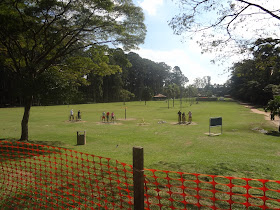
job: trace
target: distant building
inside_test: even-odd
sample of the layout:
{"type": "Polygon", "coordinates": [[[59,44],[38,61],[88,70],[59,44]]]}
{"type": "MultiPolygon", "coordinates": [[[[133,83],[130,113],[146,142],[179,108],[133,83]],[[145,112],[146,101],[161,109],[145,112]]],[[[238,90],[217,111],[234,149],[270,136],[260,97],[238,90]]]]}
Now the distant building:
{"type": "Polygon", "coordinates": [[[159,94],[152,97],[154,98],[152,99],[157,100],[164,100],[168,97],[162,94],[159,94]]]}

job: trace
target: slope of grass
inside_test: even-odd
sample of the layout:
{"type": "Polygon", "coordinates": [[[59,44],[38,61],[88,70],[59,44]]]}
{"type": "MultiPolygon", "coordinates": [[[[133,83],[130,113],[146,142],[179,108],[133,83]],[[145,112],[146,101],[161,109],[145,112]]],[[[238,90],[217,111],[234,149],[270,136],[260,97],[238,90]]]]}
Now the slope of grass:
{"type": "MultiPolygon", "coordinates": [[[[200,102],[191,106],[184,100],[181,111],[187,113],[190,109],[193,114],[193,125],[176,125],[177,119],[177,113],[180,108],[179,100],[175,102],[175,108],[167,109],[166,101],[148,102],[146,106],[144,102],[130,102],[125,105],[121,103],[92,104],[36,107],[32,107],[29,126],[30,141],[38,143],[45,143],[56,145],[83,152],[111,158],[130,164],[132,160],[132,146],[144,146],[145,162],[145,167],[164,170],[181,171],[192,173],[198,173],[245,177],[251,178],[280,179],[280,169],[278,165],[280,158],[280,146],[279,137],[262,134],[259,130],[277,130],[261,115],[251,113],[249,109],[234,102],[200,102]],[[209,128],[209,117],[223,117],[223,134],[218,136],[208,136],[209,128]],[[103,111],[115,112],[117,119],[116,123],[100,123],[100,116],[103,111]],[[82,122],[68,122],[69,114],[72,107],[76,113],[80,109],[82,113],[82,122]],[[76,132],[86,130],[86,138],[87,144],[82,146],[76,146],[77,141],[76,132]],[[128,118],[125,121],[125,106],[128,118]],[[158,123],[164,121],[166,123],[158,123]]],[[[20,123],[24,108],[5,108],[0,110],[0,139],[18,139],[20,135],[20,123]]],[[[220,127],[211,128],[211,132],[220,133],[220,127]]]]}

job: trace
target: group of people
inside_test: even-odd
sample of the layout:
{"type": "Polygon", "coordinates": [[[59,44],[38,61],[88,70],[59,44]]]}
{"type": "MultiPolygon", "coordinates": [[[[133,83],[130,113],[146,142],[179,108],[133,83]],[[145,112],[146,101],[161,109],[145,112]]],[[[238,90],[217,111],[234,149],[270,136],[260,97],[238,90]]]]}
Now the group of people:
{"type": "MultiPolygon", "coordinates": [[[[75,119],[74,115],[74,111],[72,108],[70,111],[70,115],[69,120],[72,121],[75,119]]],[[[80,110],[78,110],[76,118],[76,120],[81,120],[81,114],[80,110]]]]}
{"type": "MultiPolygon", "coordinates": [[[[116,120],[115,119],[115,115],[113,111],[110,116],[110,112],[105,113],[104,111],[102,114],[102,122],[106,122],[105,121],[109,122],[109,118],[112,121],[116,120]],[[110,117],[111,115],[111,119],[110,117]]],[[[182,124],[186,123],[186,117],[185,112],[182,113],[179,109],[178,116],[178,120],[179,124],[184,123],[182,124]]],[[[70,116],[69,120],[72,121],[75,119],[74,115],[74,111],[72,108],[70,111],[70,116]]],[[[188,113],[188,123],[191,123],[192,121],[192,113],[190,110],[188,113]]],[[[78,110],[76,118],[76,120],[81,120],[81,114],[80,110],[78,110]]]]}
{"type": "MultiPolygon", "coordinates": [[[[181,123],[185,124],[186,122],[186,117],[185,112],[182,113],[179,109],[178,116],[178,123],[181,124],[181,123]]],[[[191,123],[192,121],[192,113],[190,110],[188,113],[188,123],[191,123]]]]}
{"type": "MultiPolygon", "coordinates": [[[[114,121],[115,119],[115,115],[113,111],[110,116],[110,112],[105,113],[104,111],[102,114],[102,121],[105,122],[107,120],[108,123],[110,118],[111,121],[114,121]]],[[[74,111],[72,108],[70,111],[70,115],[69,119],[70,121],[74,121],[75,120],[74,111]]],[[[81,112],[82,111],[78,110],[76,118],[76,120],[81,120],[81,112]]]]}
{"type": "MultiPolygon", "coordinates": [[[[105,113],[104,111],[102,114],[102,122],[105,122],[105,115],[106,117],[107,122],[109,122],[110,114],[110,112],[105,113]]],[[[114,121],[115,119],[115,115],[113,111],[111,114],[111,121],[114,121]]]]}

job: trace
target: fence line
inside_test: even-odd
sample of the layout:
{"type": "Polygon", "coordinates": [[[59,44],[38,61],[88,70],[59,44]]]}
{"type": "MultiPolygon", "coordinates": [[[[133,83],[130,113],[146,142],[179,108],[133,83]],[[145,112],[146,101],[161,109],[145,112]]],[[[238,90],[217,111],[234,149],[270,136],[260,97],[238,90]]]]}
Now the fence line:
{"type": "MultiPolygon", "coordinates": [[[[40,209],[44,208],[52,209],[134,209],[133,176],[133,166],[108,158],[83,153],[63,148],[19,142],[1,141],[0,146],[0,209],[40,209]]],[[[231,177],[191,173],[177,172],[149,169],[144,169],[144,209],[151,209],[280,209],[280,181],[231,177]]]]}
{"type": "Polygon", "coordinates": [[[132,188],[133,188],[132,179],[133,175],[132,170],[132,166],[127,164],[116,161],[110,159],[61,148],[17,142],[2,142],[0,145],[0,155],[1,167],[0,180],[1,184],[0,191],[0,206],[6,208],[13,208],[20,209],[24,208],[33,209],[40,209],[44,208],[53,209],[67,209],[71,208],[80,209],[132,209],[133,205],[132,188]]]}

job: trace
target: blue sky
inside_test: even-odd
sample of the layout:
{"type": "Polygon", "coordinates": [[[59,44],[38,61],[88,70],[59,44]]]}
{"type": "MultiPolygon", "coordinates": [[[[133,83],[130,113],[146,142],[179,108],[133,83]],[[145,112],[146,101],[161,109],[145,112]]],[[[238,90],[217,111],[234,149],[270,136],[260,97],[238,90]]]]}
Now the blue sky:
{"type": "Polygon", "coordinates": [[[168,22],[175,14],[179,13],[178,5],[176,5],[172,0],[132,0],[136,5],[142,7],[145,14],[145,22],[147,29],[147,33],[145,43],[139,46],[140,49],[134,52],[138,53],[141,57],[149,59],[156,62],[164,62],[172,67],[179,66],[184,75],[189,79],[188,85],[193,83],[194,78],[206,76],[211,76],[211,83],[224,84],[229,77],[229,73],[225,73],[229,66],[224,65],[222,66],[209,62],[216,56],[213,54],[201,54],[201,51],[198,45],[193,41],[184,39],[180,36],[174,35],[172,29],[168,26],[168,22]]]}

